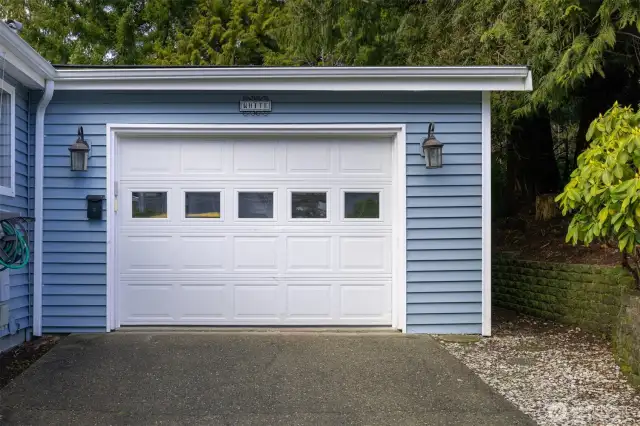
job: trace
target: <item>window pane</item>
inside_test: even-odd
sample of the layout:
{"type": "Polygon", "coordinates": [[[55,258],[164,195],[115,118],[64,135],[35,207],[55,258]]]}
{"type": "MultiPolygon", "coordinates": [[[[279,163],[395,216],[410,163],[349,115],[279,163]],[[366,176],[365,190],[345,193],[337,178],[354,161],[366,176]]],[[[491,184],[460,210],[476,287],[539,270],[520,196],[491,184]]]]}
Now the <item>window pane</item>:
{"type": "Polygon", "coordinates": [[[345,218],[379,218],[379,193],[375,192],[345,192],[345,218]]]}
{"type": "Polygon", "coordinates": [[[186,192],[185,199],[185,217],[190,218],[221,218],[220,205],[220,192],[186,192]]]}
{"type": "Polygon", "coordinates": [[[326,199],[328,195],[324,192],[292,192],[291,196],[292,198],[292,218],[327,218],[327,204],[326,199]]]}
{"type": "Polygon", "coordinates": [[[238,218],[273,218],[273,206],[274,194],[271,192],[239,192],[238,197],[238,218]]]}
{"type": "Polygon", "coordinates": [[[0,96],[1,100],[0,105],[0,186],[10,188],[12,179],[11,172],[11,128],[10,124],[11,118],[11,96],[8,92],[0,90],[0,96]]]}
{"type": "Polygon", "coordinates": [[[132,218],[167,218],[167,192],[132,192],[132,218]]]}

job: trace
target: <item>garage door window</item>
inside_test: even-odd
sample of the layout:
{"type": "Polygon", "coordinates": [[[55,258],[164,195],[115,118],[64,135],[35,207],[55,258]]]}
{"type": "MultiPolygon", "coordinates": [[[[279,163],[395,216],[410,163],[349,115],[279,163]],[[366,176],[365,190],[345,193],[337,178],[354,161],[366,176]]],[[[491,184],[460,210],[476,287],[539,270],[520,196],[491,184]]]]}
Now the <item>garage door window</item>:
{"type": "Polygon", "coordinates": [[[167,192],[132,192],[132,218],[167,218],[167,192]]]}
{"type": "Polygon", "coordinates": [[[221,218],[221,196],[220,192],[185,192],[185,218],[210,218],[217,219],[221,218]]]}
{"type": "Polygon", "coordinates": [[[344,215],[345,219],[376,219],[380,218],[380,211],[379,204],[380,194],[377,192],[344,192],[344,215]]]}
{"type": "Polygon", "coordinates": [[[274,192],[238,192],[238,218],[243,219],[269,219],[274,218],[274,192]]]}
{"type": "Polygon", "coordinates": [[[291,192],[291,217],[295,219],[323,219],[327,218],[327,192],[291,192]]]}

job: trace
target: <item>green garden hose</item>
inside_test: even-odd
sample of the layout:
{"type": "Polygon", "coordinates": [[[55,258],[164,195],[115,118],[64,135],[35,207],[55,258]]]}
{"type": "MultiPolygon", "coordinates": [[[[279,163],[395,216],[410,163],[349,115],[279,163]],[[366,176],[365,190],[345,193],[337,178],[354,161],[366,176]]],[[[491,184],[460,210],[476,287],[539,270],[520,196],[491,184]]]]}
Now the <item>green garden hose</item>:
{"type": "Polygon", "coordinates": [[[0,271],[7,269],[19,269],[24,267],[28,264],[30,256],[29,244],[26,230],[24,229],[25,218],[15,218],[0,221],[0,271]]]}

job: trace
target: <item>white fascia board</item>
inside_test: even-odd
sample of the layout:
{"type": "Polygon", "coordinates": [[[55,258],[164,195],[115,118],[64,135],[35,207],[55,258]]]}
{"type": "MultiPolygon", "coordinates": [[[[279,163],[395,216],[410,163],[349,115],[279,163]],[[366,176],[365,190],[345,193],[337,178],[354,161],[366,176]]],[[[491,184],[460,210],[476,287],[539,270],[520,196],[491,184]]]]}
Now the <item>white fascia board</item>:
{"type": "Polygon", "coordinates": [[[54,79],[57,75],[57,71],[52,65],[36,52],[33,48],[3,22],[0,21],[0,56],[3,56],[6,62],[5,72],[10,73],[11,76],[27,87],[34,89],[43,89],[45,86],[45,81],[54,79]]]}
{"type": "Polygon", "coordinates": [[[56,90],[166,90],[263,91],[476,91],[522,91],[531,90],[531,74],[527,67],[286,67],[250,67],[246,68],[102,68],[59,69],[56,81],[56,90]]]}
{"type": "Polygon", "coordinates": [[[40,89],[44,87],[45,79],[26,63],[17,57],[7,49],[4,45],[0,44],[0,78],[2,74],[10,76],[26,87],[33,89],[40,89]]]}

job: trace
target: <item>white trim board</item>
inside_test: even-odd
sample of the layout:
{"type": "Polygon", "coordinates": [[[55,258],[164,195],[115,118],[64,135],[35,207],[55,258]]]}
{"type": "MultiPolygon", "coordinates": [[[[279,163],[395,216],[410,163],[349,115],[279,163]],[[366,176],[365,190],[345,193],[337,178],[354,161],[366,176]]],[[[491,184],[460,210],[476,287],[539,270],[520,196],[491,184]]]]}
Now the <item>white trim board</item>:
{"type": "Polygon", "coordinates": [[[368,91],[527,91],[532,89],[530,70],[524,66],[488,67],[233,67],[221,68],[203,67],[181,68],[173,67],[153,68],[64,68],[57,70],[57,90],[156,90],[171,91],[175,90],[222,91],[368,91]]]}
{"type": "Polygon", "coordinates": [[[107,306],[106,332],[120,328],[117,302],[118,292],[117,232],[118,226],[116,183],[118,172],[116,159],[118,154],[118,141],[121,136],[133,137],[138,136],[142,137],[172,134],[177,135],[209,135],[213,136],[236,135],[258,135],[373,136],[387,136],[393,141],[394,149],[393,194],[395,198],[392,225],[393,233],[392,268],[393,272],[392,291],[392,327],[406,332],[406,163],[406,129],[404,124],[372,124],[368,125],[350,124],[315,125],[197,125],[115,124],[109,123],[106,128],[107,168],[107,195],[106,199],[107,217],[107,306]]]}
{"type": "Polygon", "coordinates": [[[491,92],[483,92],[482,95],[482,204],[482,336],[491,336],[492,321],[491,314],[491,227],[492,223],[491,216],[491,145],[491,92]]]}
{"type": "Polygon", "coordinates": [[[10,101],[9,106],[10,110],[9,115],[9,150],[10,172],[11,182],[10,186],[0,186],[0,195],[4,195],[10,197],[15,197],[16,177],[16,157],[15,153],[16,147],[16,99],[15,88],[7,82],[1,78],[1,73],[0,75],[0,90],[2,90],[10,96],[10,101]]]}

